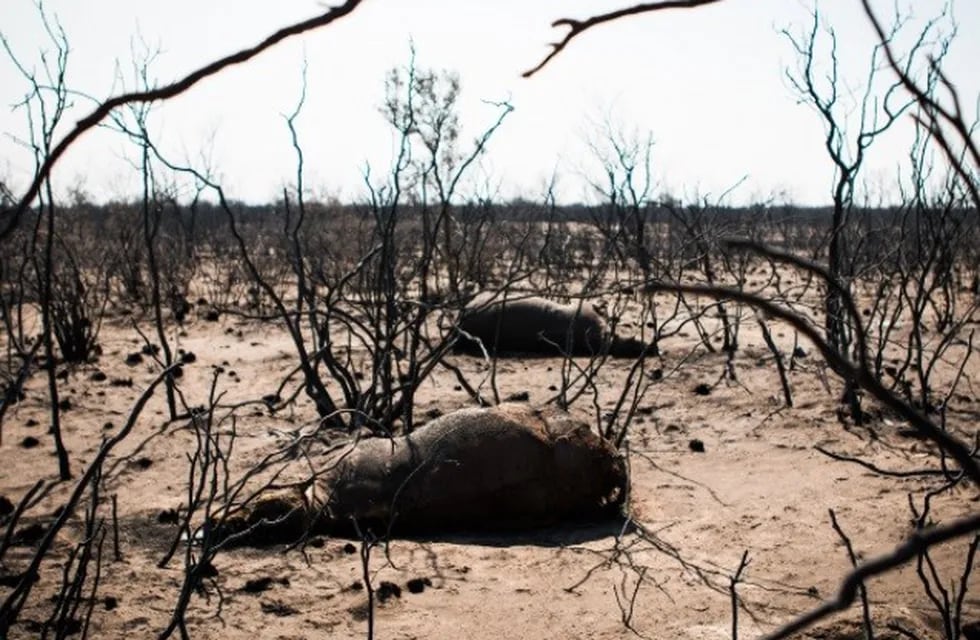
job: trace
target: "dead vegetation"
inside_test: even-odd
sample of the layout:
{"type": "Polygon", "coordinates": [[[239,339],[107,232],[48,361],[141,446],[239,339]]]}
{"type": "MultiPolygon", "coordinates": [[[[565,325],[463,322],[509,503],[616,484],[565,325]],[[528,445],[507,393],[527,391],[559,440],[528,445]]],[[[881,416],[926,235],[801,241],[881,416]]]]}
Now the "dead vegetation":
{"type": "MultiPolygon", "coordinates": [[[[811,74],[822,17],[788,39],[801,64],[791,83],[827,124],[829,160],[841,169],[828,212],[761,204],[738,210],[718,201],[659,199],[649,180],[650,143],[609,132],[593,147],[604,170],[596,206],[494,202],[466,177],[512,108],[505,103],[471,146],[460,143],[455,112],[459,78],[410,63],[386,78],[384,117],[399,138],[399,152],[387,172],[367,175],[364,201],[348,206],[308,201],[297,107],[285,123],[296,153],[296,180],[277,203],[253,208],[235,202],[208,168],[182,165],[162,154],[147,131],[153,104],[293,34],[330,23],[357,8],[349,2],[161,89],[147,86],[149,56],[136,64],[138,91],[103,102],[62,140],[53,139],[70,90],[63,84],[68,36],[42,11],[56,56],[43,59],[51,87],[18,62],[27,87],[37,176],[23,197],[1,189],[0,297],[3,325],[0,499],[0,637],[251,636],[262,625],[283,637],[385,631],[403,635],[542,635],[732,637],[751,629],[767,636],[972,638],[978,609],[971,593],[980,519],[974,507],[980,475],[974,332],[977,324],[980,156],[954,86],[940,67],[950,40],[931,22],[908,53],[893,51],[894,35],[868,10],[878,35],[869,68],[890,78],[879,96],[869,85],[861,109],[882,111],[851,132],[844,128],[834,89],[811,74]],[[106,118],[139,151],[144,193],[127,203],[61,202],[51,190],[49,173],[71,140],[106,118]],[[903,113],[920,123],[900,205],[870,208],[857,197],[862,153],[903,113]],[[494,297],[561,311],[557,329],[498,314],[477,328],[473,305],[494,297]],[[551,352],[533,359],[507,352],[535,351],[542,342],[551,352]],[[461,338],[473,341],[468,354],[455,352],[461,338]]],[[[552,56],[583,30],[631,15],[690,2],[642,5],[585,21],[559,21],[572,30],[552,56]]]]}

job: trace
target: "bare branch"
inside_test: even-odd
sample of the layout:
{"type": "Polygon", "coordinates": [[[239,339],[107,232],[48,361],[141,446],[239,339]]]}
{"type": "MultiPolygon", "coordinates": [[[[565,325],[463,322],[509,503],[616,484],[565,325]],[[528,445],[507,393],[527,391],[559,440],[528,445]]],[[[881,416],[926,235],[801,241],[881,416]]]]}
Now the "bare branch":
{"type": "Polygon", "coordinates": [[[638,4],[607,13],[598,15],[582,20],[563,18],[552,22],[552,28],[567,27],[569,30],[561,41],[551,44],[552,51],[539,63],[534,67],[524,72],[521,77],[527,78],[535,74],[546,65],[564,49],[572,39],[589,29],[598,25],[614,21],[623,18],[640,14],[669,9],[688,9],[715,3],[722,0],[671,0],[667,1],[638,4]]]}
{"type": "Polygon", "coordinates": [[[889,553],[878,556],[860,565],[844,578],[836,597],[800,616],[774,632],[766,636],[761,640],[778,640],[789,637],[795,633],[832,614],[846,609],[854,602],[861,584],[870,578],[887,572],[914,558],[923,551],[933,546],[974,532],[980,529],[980,514],[975,514],[955,521],[947,525],[915,532],[889,553]]]}
{"type": "Polygon", "coordinates": [[[892,49],[889,37],[885,32],[880,21],[870,5],[869,0],[862,0],[864,10],[878,37],[889,64],[897,76],[899,81],[918,103],[925,113],[927,123],[916,117],[933,135],[951,161],[952,168],[964,181],[970,191],[975,205],[980,207],[980,194],[976,187],[975,176],[971,175],[966,162],[959,160],[959,156],[951,151],[953,144],[947,137],[942,128],[943,122],[953,128],[963,146],[964,153],[971,159],[973,169],[980,168],[980,148],[972,138],[972,130],[963,119],[959,96],[954,85],[942,73],[935,59],[929,61],[932,67],[939,75],[942,84],[950,94],[953,107],[945,107],[925,89],[919,86],[911,77],[907,68],[903,67],[892,49]]]}
{"type": "Polygon", "coordinates": [[[879,475],[886,476],[904,478],[930,476],[943,476],[948,475],[946,471],[939,469],[918,469],[905,471],[884,469],[870,462],[863,459],[833,452],[818,445],[813,448],[823,455],[835,460],[857,464],[879,475]]]}

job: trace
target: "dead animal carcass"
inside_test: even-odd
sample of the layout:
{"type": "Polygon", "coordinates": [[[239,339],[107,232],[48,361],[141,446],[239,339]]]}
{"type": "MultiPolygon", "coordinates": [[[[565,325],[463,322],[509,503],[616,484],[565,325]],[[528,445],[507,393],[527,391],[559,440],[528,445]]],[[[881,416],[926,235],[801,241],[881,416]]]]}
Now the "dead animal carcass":
{"type": "Polygon", "coordinates": [[[608,342],[608,353],[615,357],[637,357],[643,353],[654,354],[656,348],[639,340],[611,335],[601,317],[590,302],[563,304],[536,296],[499,299],[494,294],[484,293],[475,297],[464,309],[458,323],[460,337],[457,343],[459,349],[466,352],[479,353],[484,349],[491,353],[512,352],[556,355],[562,353],[577,356],[588,356],[602,353],[608,342]]]}
{"type": "Polygon", "coordinates": [[[561,413],[538,411],[525,405],[507,404],[491,408],[466,409],[442,416],[402,437],[364,439],[333,456],[307,490],[279,491],[260,496],[223,527],[225,533],[246,542],[289,542],[307,531],[364,530],[404,532],[510,528],[553,523],[567,518],[592,517],[614,512],[625,498],[627,478],[624,462],[613,447],[590,430],[587,425],[561,413]]]}

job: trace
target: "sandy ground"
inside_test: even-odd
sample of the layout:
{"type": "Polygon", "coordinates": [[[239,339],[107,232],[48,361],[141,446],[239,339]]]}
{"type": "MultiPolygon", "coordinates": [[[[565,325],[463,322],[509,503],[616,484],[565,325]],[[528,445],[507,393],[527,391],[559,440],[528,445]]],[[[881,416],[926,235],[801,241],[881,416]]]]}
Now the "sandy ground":
{"type": "MultiPolygon", "coordinates": [[[[736,365],[739,382],[719,381],[725,360],[721,354],[689,355],[694,336],[673,337],[649,366],[668,373],[646,393],[628,439],[632,477],[631,512],[642,529],[625,528],[623,522],[579,523],[514,534],[456,534],[437,539],[397,539],[373,549],[370,567],[373,586],[388,582],[401,588],[377,607],[374,632],[377,638],[731,638],[733,622],[728,580],[746,551],[749,560],[740,585],[739,637],[756,637],[833,594],[850,560],[830,521],[831,508],[861,559],[889,550],[910,532],[909,494],[920,504],[923,492],[939,484],[937,477],[885,478],[854,464],[832,460],[815,450],[816,444],[896,471],[936,467],[935,455],[894,419],[876,414],[869,428],[844,428],[836,419],[838,385],[823,386],[824,366],[807,356],[791,374],[796,407],[782,408],[777,374],[763,343],[747,323],[736,365]],[[707,396],[692,391],[701,382],[713,387],[707,396]],[[692,440],[703,442],[703,451],[693,451],[692,440]]],[[[154,637],[166,626],[182,583],[184,544],[167,567],[157,566],[178,531],[158,515],[184,503],[192,437],[185,421],[166,424],[162,392],[157,393],[129,438],[110,459],[104,479],[104,496],[117,495],[121,560],[115,562],[110,532],[91,622],[91,637],[154,637]]],[[[188,617],[192,638],[266,638],[365,637],[368,622],[358,542],[319,538],[303,550],[242,548],[220,553],[203,596],[193,596],[188,617]]],[[[229,316],[211,323],[196,315],[189,320],[178,346],[197,355],[180,382],[190,405],[205,403],[213,371],[225,403],[254,399],[273,391],[295,362],[291,344],[281,329],[229,316]]],[[[156,374],[150,362],[128,365],[123,360],[143,344],[127,318],[114,318],[102,330],[104,353],[98,363],[70,369],[61,391],[71,406],[64,414],[64,430],[76,478],[106,436],[121,428],[136,398],[156,374]],[[112,384],[130,378],[132,387],[112,384]]],[[[5,421],[0,452],[0,493],[15,503],[37,479],[57,477],[42,375],[34,377],[5,421]],[[23,445],[29,436],[40,442],[31,449],[23,445]]],[[[927,638],[942,638],[940,622],[913,566],[871,582],[868,592],[881,637],[898,637],[885,626],[897,622],[927,638]]],[[[308,402],[273,415],[259,405],[238,409],[232,473],[240,473],[281,442],[281,435],[316,420],[308,402]]],[[[59,539],[13,637],[33,637],[52,609],[49,597],[58,590],[66,552],[79,535],[76,522],[59,539]]],[[[532,403],[545,401],[558,381],[558,359],[501,360],[498,376],[502,395],[526,390],[532,403]]],[[[446,412],[473,404],[447,371],[439,371],[421,391],[417,416],[432,410],[446,412]]],[[[973,428],[980,411],[975,385],[980,369],[973,359],[950,418],[951,427],[973,428]]],[[[967,541],[957,541],[933,552],[944,587],[961,581],[967,541]]],[[[933,521],[945,521],[976,508],[976,491],[960,489],[933,499],[933,521]]],[[[808,633],[819,638],[861,638],[860,610],[855,607],[808,633]]],[[[615,399],[629,361],[619,361],[602,372],[600,405],[607,408],[615,399]]],[[[61,484],[23,520],[44,523],[71,488],[61,484]]],[[[9,550],[2,569],[7,574],[22,567],[34,549],[22,543],[9,550]]],[[[477,380],[484,365],[476,357],[453,356],[464,372],[477,380]]],[[[980,620],[980,603],[974,586],[966,596],[964,620],[980,620]]],[[[779,345],[789,349],[792,336],[777,330],[779,345]]],[[[577,409],[592,422],[588,400],[577,409]]]]}

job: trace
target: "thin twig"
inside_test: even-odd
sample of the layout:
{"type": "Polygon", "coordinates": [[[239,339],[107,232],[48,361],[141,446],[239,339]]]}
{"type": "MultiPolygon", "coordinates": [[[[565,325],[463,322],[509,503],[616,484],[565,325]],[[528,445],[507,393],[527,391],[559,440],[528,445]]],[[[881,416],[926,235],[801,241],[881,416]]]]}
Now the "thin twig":
{"type": "Polygon", "coordinates": [[[731,601],[732,617],[732,640],[738,640],[738,604],[737,585],[740,583],[742,574],[750,562],[748,555],[748,550],[745,550],[742,556],[736,572],[730,577],[729,588],[731,601]]]}
{"type": "Polygon", "coordinates": [[[689,9],[718,2],[721,0],[672,0],[659,2],[638,4],[603,14],[596,15],[583,20],[564,18],[554,21],[551,26],[555,28],[567,27],[569,30],[561,41],[550,44],[552,51],[540,62],[532,68],[522,73],[522,77],[527,78],[535,74],[546,65],[555,57],[577,36],[595,26],[631,16],[663,10],[672,9],[689,9]]]}
{"type": "MultiPolygon", "coordinates": [[[[874,638],[870,612],[870,607],[868,599],[867,590],[863,582],[858,585],[858,590],[861,600],[865,640],[873,640],[874,638]]],[[[858,560],[852,545],[851,541],[837,521],[836,515],[833,509],[829,509],[829,514],[833,528],[840,538],[845,546],[851,566],[856,568],[858,560]]]]}

